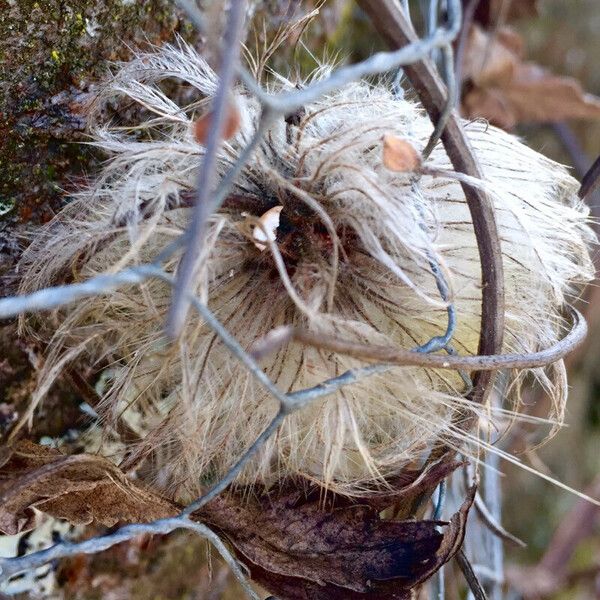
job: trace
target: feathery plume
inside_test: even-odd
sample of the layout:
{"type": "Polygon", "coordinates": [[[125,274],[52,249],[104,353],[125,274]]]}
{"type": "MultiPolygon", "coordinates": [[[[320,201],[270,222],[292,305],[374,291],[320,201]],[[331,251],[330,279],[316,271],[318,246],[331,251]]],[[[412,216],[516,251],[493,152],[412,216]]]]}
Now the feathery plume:
{"type": "MultiPolygon", "coordinates": [[[[195,292],[246,349],[276,327],[289,325],[362,343],[414,348],[446,332],[448,303],[440,297],[432,262],[444,274],[457,319],[452,345],[461,354],[476,354],[481,304],[480,265],[470,215],[459,183],[452,177],[435,177],[387,169],[383,156],[385,136],[396,136],[420,151],[426,144],[433,126],[418,105],[395,99],[385,83],[356,82],[341,88],[284,120],[273,123],[220,210],[212,215],[194,284],[195,292]]],[[[140,457],[152,457],[149,477],[180,500],[195,497],[202,486],[218,480],[255,440],[277,411],[277,404],[231,355],[201,317],[191,316],[179,341],[170,344],[162,333],[172,290],[163,282],[153,280],[59,309],[51,321],[28,320],[25,329],[49,342],[37,403],[60,365],[76,356],[105,373],[106,389],[99,410],[107,423],[122,417],[141,438],[133,450],[140,457]]],[[[117,71],[98,99],[93,143],[110,156],[97,178],[34,239],[21,264],[22,293],[60,282],[77,281],[150,260],[185,231],[202,151],[195,127],[216,88],[216,74],[191,47],[182,42],[136,58],[117,71]],[[103,108],[125,100],[140,105],[139,122],[107,122],[103,108]],[[164,82],[175,79],[179,90],[168,96],[164,82]]],[[[465,404],[465,380],[456,372],[413,367],[399,368],[360,381],[289,416],[238,479],[240,484],[266,483],[298,474],[348,495],[365,493],[419,460],[441,439],[459,446],[468,438],[452,420],[465,404]]],[[[562,334],[562,309],[580,285],[594,275],[588,248],[593,239],[586,207],[576,198],[577,185],[564,168],[521,144],[515,137],[477,121],[464,124],[485,176],[481,185],[493,198],[501,241],[506,281],[505,352],[530,353],[557,342],[562,334]]],[[[353,358],[290,342],[260,361],[265,372],[283,392],[310,387],[363,363],[353,358]]],[[[219,174],[224,174],[251,138],[259,120],[258,102],[240,87],[235,90],[236,123],[219,156],[219,174]]],[[[561,423],[566,395],[564,365],[560,363],[533,372],[553,398],[553,422],[561,423]]],[[[426,163],[434,171],[451,171],[451,164],[439,144],[426,163]]],[[[524,372],[512,375],[511,396],[517,405],[524,372]]],[[[293,89],[296,84],[278,76],[274,85],[278,90],[293,89]]],[[[180,254],[165,263],[165,271],[175,273],[180,254]]],[[[473,408],[487,417],[486,407],[473,408]]]]}

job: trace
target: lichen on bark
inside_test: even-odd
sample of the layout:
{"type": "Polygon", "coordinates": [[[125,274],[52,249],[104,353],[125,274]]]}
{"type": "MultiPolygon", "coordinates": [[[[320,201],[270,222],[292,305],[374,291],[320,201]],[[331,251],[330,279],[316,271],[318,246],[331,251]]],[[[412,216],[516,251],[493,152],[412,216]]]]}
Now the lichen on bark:
{"type": "MultiPolygon", "coordinates": [[[[0,0],[0,297],[13,293],[18,279],[13,268],[27,240],[27,230],[49,220],[95,167],[96,156],[93,150],[82,142],[86,142],[86,107],[106,75],[112,62],[129,59],[133,49],[172,40],[177,33],[189,39],[193,31],[173,8],[173,3],[167,0],[0,0]]],[[[34,349],[25,350],[16,345],[14,324],[0,326],[0,428],[0,435],[27,403],[36,375],[30,356],[34,349]]],[[[76,420],[78,402],[67,384],[60,382],[51,393],[45,428],[31,435],[60,435],[76,420]]]]}
{"type": "Polygon", "coordinates": [[[38,224],[49,219],[80,178],[93,167],[94,153],[80,141],[85,141],[85,107],[98,83],[105,75],[111,62],[128,59],[132,49],[161,43],[179,33],[189,37],[191,29],[178,15],[169,0],[44,0],[0,0],[0,191],[0,275],[9,269],[18,250],[15,235],[24,223],[38,224]]]}

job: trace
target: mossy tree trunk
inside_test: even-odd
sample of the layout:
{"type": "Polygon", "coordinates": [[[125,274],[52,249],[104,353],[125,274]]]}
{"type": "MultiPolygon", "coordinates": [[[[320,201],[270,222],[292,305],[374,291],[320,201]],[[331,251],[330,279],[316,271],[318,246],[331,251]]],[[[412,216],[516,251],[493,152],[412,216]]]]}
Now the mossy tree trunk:
{"type": "MultiPolygon", "coordinates": [[[[171,40],[178,34],[188,38],[194,35],[192,28],[178,14],[169,0],[0,0],[0,297],[15,292],[18,282],[15,265],[27,241],[26,231],[49,220],[69,198],[69,194],[85,181],[86,174],[94,170],[97,158],[92,148],[82,143],[86,140],[86,110],[112,62],[127,59],[134,48],[141,48],[171,40]]],[[[16,340],[16,323],[0,323],[0,437],[27,402],[37,378],[35,364],[42,355],[42,348],[25,347],[16,340]]],[[[60,435],[82,415],[77,407],[81,400],[67,382],[59,382],[44,404],[43,429],[32,433],[36,438],[42,435],[60,435]]]]}

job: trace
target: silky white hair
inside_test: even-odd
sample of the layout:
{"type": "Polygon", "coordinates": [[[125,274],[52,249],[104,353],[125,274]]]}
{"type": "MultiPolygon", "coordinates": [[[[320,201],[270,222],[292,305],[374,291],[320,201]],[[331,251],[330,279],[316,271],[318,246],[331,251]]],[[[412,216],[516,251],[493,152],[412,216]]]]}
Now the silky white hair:
{"type": "MultiPolygon", "coordinates": [[[[274,122],[244,168],[224,206],[211,219],[193,289],[246,349],[276,326],[294,325],[360,342],[413,348],[446,331],[447,305],[440,296],[432,264],[444,275],[458,319],[451,345],[461,354],[477,352],[481,309],[481,268],[471,218],[461,187],[452,176],[436,178],[389,171],[382,161],[382,137],[399,136],[421,151],[433,128],[419,105],[395,98],[386,83],[356,82],[324,96],[290,119],[274,122]],[[283,205],[276,243],[286,271],[276,268],[272,251],[257,244],[251,233],[262,213],[283,205]]],[[[164,282],[153,280],[60,308],[51,320],[28,322],[28,329],[49,342],[36,403],[55,375],[76,357],[105,372],[106,387],[100,409],[107,423],[123,417],[142,439],[129,451],[151,458],[147,476],[179,498],[187,498],[224,475],[256,439],[277,411],[278,403],[249,374],[198,315],[191,315],[178,342],[168,342],[162,333],[172,291],[164,282]]],[[[186,230],[203,147],[194,137],[194,122],[208,105],[218,83],[215,73],[191,47],[182,43],[139,56],[119,69],[98,98],[93,143],[109,156],[97,178],[34,239],[21,264],[23,293],[64,281],[77,281],[151,260],[186,230]],[[137,122],[111,122],[105,115],[126,102],[140,105],[137,122]]],[[[238,484],[269,483],[297,474],[346,494],[365,494],[420,460],[440,438],[458,447],[469,437],[454,421],[466,402],[464,379],[452,371],[398,367],[346,387],[291,415],[238,478],[238,484]]],[[[505,352],[530,353],[558,342],[563,329],[562,308],[578,286],[594,275],[588,249],[592,239],[586,207],[576,198],[576,182],[564,168],[521,144],[515,137],[481,122],[463,122],[467,135],[483,173],[481,185],[493,200],[502,247],[506,292],[505,352]]],[[[283,392],[310,387],[362,364],[354,359],[291,342],[261,361],[264,370],[283,392]]],[[[219,151],[219,177],[231,167],[256,130],[260,107],[254,98],[238,86],[233,99],[240,114],[240,129],[219,151]]],[[[534,373],[553,399],[552,422],[561,422],[566,396],[565,366],[560,362],[534,373]]],[[[433,169],[453,171],[443,147],[439,143],[426,163],[433,169]]],[[[500,420],[515,408],[525,373],[519,373],[509,388],[513,403],[492,417],[500,420]]],[[[292,90],[295,84],[277,76],[274,90],[292,90]]],[[[167,260],[164,270],[175,273],[181,254],[167,260]]],[[[487,407],[471,407],[484,415],[487,407]]]]}

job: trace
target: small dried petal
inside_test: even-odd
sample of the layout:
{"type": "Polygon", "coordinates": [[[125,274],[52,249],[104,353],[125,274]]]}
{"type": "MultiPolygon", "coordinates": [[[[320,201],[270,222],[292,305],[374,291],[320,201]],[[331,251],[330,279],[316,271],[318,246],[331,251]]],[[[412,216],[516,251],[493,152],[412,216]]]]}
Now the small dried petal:
{"type": "MultiPolygon", "coordinates": [[[[223,139],[229,139],[237,133],[240,127],[241,119],[240,111],[236,104],[230,104],[228,108],[223,131],[223,139]]],[[[203,145],[206,142],[212,121],[212,112],[208,112],[193,123],[193,131],[195,140],[203,145]]]]}
{"type": "Polygon", "coordinates": [[[383,139],[383,162],[386,168],[392,171],[401,172],[409,172],[417,170],[421,164],[421,157],[412,145],[407,141],[392,135],[385,135],[383,139]]]}
{"type": "Polygon", "coordinates": [[[258,225],[253,228],[253,236],[255,245],[260,251],[264,251],[268,245],[264,242],[268,240],[274,241],[276,238],[276,231],[280,222],[280,214],[282,210],[283,206],[275,206],[265,212],[259,219],[264,227],[264,230],[258,225]]]}

